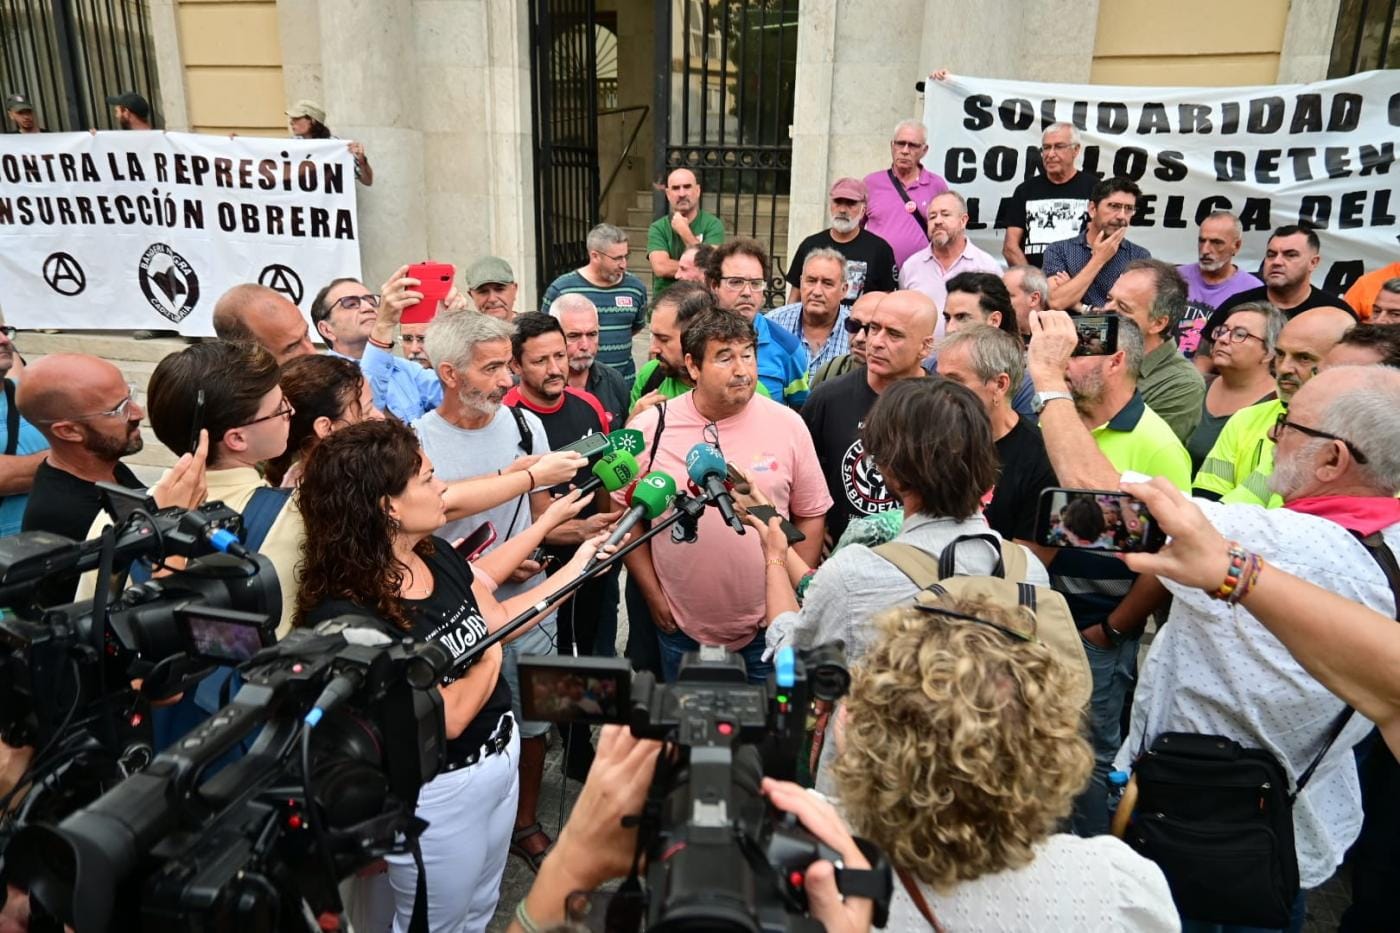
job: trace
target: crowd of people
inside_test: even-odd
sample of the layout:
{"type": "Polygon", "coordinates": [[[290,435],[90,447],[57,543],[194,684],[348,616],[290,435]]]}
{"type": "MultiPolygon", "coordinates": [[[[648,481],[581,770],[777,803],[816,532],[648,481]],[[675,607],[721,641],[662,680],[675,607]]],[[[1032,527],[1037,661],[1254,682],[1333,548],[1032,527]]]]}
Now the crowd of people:
{"type": "MultiPolygon", "coordinates": [[[[509,262],[488,255],[470,263],[427,325],[400,321],[424,296],[404,265],[376,290],[349,276],[324,283],[306,316],[280,293],[252,283],[229,288],[213,310],[217,339],[193,343],[157,364],[143,393],[106,360],[63,352],[22,364],[14,328],[0,328],[8,445],[0,461],[0,535],[37,529],[85,540],[116,519],[98,482],[142,486],[121,459],[141,449],[143,421],[180,461],[150,493],[163,505],[219,500],[244,514],[245,544],[271,560],[282,587],[279,635],[350,611],[460,656],[613,551],[603,540],[631,501],[631,487],[580,494],[591,465],[572,445],[627,428],[641,473],[664,472],[683,486],[696,444],[718,449],[746,532],[707,507],[693,533],[652,538],[442,685],[447,763],[417,800],[432,930],[485,930],[511,856],[539,875],[515,922],[525,932],[562,919],[563,893],[626,873],[634,841],[619,819],[640,807],[657,748],[614,729],[564,731],[566,776],[587,783],[573,820],[553,841],[538,813],[552,725],[524,719],[518,663],[523,655],[615,656],[620,649],[634,668],[673,682],[688,651],[718,645],[741,656],[750,682],[768,681],[776,651],[842,639],[855,676],[847,700],[812,714],[813,781],[833,803],[771,780],[763,792],[858,867],[851,829],[879,844],[897,870],[892,929],[1300,930],[1307,894],[1349,860],[1354,894],[1344,930],[1385,929],[1388,882],[1400,877],[1398,662],[1400,502],[1400,263],[1363,276],[1341,297],[1310,284],[1327,234],[1296,224],[1275,228],[1263,256],[1243,257],[1239,218],[1220,210],[1199,220],[1197,263],[1174,267],[1130,240],[1139,185],[1080,171],[1077,129],[1056,123],[1041,134],[1041,171],[1017,188],[1000,259],[968,242],[966,202],[922,162],[930,147],[923,125],[905,120],[892,134],[889,167],[830,185],[830,227],[803,239],[781,279],[760,242],[728,236],[689,168],[674,169],[663,183],[669,210],[647,232],[652,291],[628,271],[627,233],[602,223],[587,235],[588,263],[542,285],[540,310],[516,310],[519,285],[509,262]],[[1290,814],[1298,883],[1272,926],[1201,913],[1182,891],[1230,887],[1230,871],[1202,879],[1162,861],[1131,820],[1122,840],[1109,831],[1125,775],[1168,734],[1219,736],[1272,757],[1297,793],[1290,814]],[[1162,552],[1121,557],[1153,522],[1173,538],[1162,552]],[[1046,509],[1042,493],[1055,487],[1102,491],[1046,509]],[[647,331],[647,361],[634,363],[633,338],[647,331]],[[1127,507],[1103,494],[1122,489],[1139,500],[1127,507]]],[[[350,912],[362,930],[408,929],[419,870],[410,856],[355,880],[350,912]]],[[[810,875],[812,910],[834,929],[868,929],[869,906],[839,897],[823,868],[810,875]]],[[[113,580],[46,580],[40,604],[81,598],[113,580]]],[[[213,709],[197,695],[155,715],[158,735],[213,709]]],[[[287,112],[298,135],[323,136],[325,113],[307,100],[287,112]]]]}

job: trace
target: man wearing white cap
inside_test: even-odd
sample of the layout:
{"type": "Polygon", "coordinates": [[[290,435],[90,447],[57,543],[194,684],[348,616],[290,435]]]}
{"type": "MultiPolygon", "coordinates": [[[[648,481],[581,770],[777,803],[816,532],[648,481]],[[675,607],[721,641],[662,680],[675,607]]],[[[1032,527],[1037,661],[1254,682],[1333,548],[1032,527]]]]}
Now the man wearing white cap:
{"type": "MultiPolygon", "coordinates": [[[[289,118],[289,127],[294,138],[305,139],[337,139],[325,124],[326,116],[325,110],[316,102],[308,99],[297,100],[285,113],[289,118]]],[[[349,140],[347,147],[354,158],[356,180],[367,187],[373,184],[373,171],[368,161],[362,144],[349,140]]]]}

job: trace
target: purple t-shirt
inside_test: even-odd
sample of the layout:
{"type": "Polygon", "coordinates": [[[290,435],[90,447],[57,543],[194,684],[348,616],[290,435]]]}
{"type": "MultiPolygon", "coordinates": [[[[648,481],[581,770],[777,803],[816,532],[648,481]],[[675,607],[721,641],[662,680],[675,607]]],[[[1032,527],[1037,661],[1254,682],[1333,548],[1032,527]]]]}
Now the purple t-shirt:
{"type": "MultiPolygon", "coordinates": [[[[896,268],[901,268],[908,258],[929,245],[926,229],[907,208],[905,201],[893,186],[887,170],[870,173],[864,180],[868,193],[866,229],[885,240],[894,252],[896,268]]],[[[947,183],[942,177],[921,167],[919,179],[913,184],[905,186],[907,193],[924,217],[928,217],[929,204],[934,197],[949,190],[947,183]]]]}
{"type": "Polygon", "coordinates": [[[1193,358],[1201,343],[1204,327],[1214,311],[1234,294],[1263,286],[1263,282],[1252,274],[1240,268],[1228,279],[1218,284],[1210,284],[1204,281],[1198,264],[1178,265],[1178,271],[1189,286],[1186,312],[1178,328],[1177,339],[1178,345],[1185,358],[1193,358]]]}

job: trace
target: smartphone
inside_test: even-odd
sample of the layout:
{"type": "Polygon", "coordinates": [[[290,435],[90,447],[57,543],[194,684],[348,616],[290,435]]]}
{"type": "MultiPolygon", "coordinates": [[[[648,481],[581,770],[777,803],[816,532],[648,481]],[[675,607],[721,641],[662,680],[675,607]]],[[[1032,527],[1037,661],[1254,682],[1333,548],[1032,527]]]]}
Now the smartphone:
{"type": "Polygon", "coordinates": [[[175,610],[174,617],[185,639],[186,654],[201,660],[222,664],[237,664],[248,660],[275,641],[275,626],[267,615],[245,613],[208,606],[196,605],[175,610]]]}
{"type": "Polygon", "coordinates": [[[626,658],[527,656],[519,658],[518,671],[523,713],[526,720],[561,723],[622,723],[628,721],[630,709],[631,664],[626,658]]]}
{"type": "Polygon", "coordinates": [[[407,276],[417,279],[420,283],[416,290],[424,295],[421,301],[404,309],[400,323],[408,324],[425,323],[431,321],[437,313],[439,303],[444,300],[451,289],[455,274],[455,267],[448,263],[425,262],[409,265],[407,276]]]}
{"type": "Polygon", "coordinates": [[[462,541],[454,545],[454,549],[468,562],[474,561],[481,556],[483,552],[493,544],[497,537],[497,532],[492,522],[487,521],[465,537],[462,541]]]}
{"type": "Polygon", "coordinates": [[[770,519],[775,517],[780,518],[782,529],[790,546],[806,540],[806,536],[790,522],[786,518],[782,518],[773,506],[766,505],[757,505],[746,508],[748,512],[758,518],[766,524],[770,519]]]}
{"type": "Polygon", "coordinates": [[[204,388],[200,388],[196,393],[194,410],[191,422],[191,432],[188,451],[194,453],[198,449],[201,432],[204,426],[205,394],[204,388]]]}
{"type": "Polygon", "coordinates": [[[559,448],[560,451],[574,451],[579,453],[590,460],[611,450],[612,444],[607,434],[599,433],[591,433],[559,448]]]}
{"type": "Polygon", "coordinates": [[[547,568],[554,560],[554,555],[550,553],[542,546],[531,553],[527,559],[540,564],[543,568],[547,568]]]}
{"type": "Polygon", "coordinates": [[[1111,355],[1118,350],[1118,338],[1119,318],[1117,314],[1082,315],[1073,319],[1078,332],[1078,343],[1072,356],[1090,356],[1111,355]]]}
{"type": "Polygon", "coordinates": [[[1036,525],[1036,542],[1044,546],[1096,550],[1117,553],[1158,551],[1166,542],[1166,536],[1144,503],[1124,493],[1111,491],[1050,487],[1041,492],[1036,525]]]}

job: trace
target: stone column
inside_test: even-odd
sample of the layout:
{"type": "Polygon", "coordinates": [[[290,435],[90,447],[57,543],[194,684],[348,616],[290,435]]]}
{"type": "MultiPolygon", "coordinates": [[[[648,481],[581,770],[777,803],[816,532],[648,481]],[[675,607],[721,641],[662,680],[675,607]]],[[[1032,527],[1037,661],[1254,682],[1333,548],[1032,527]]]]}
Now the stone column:
{"type": "Polygon", "coordinates": [[[1280,84],[1305,83],[1326,79],[1330,65],[1332,45],[1339,12],[1340,0],[1292,0],[1289,6],[1277,78],[1280,84]]]}
{"type": "Polygon", "coordinates": [[[151,0],[148,9],[151,43],[159,86],[159,100],[153,102],[164,129],[174,131],[189,131],[190,124],[185,86],[184,62],[179,39],[179,31],[175,0],[151,0]]]}

